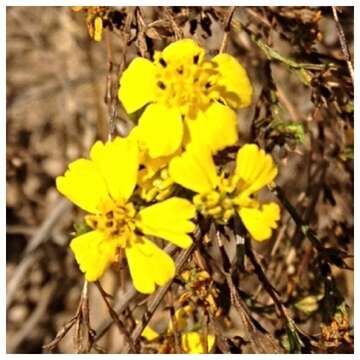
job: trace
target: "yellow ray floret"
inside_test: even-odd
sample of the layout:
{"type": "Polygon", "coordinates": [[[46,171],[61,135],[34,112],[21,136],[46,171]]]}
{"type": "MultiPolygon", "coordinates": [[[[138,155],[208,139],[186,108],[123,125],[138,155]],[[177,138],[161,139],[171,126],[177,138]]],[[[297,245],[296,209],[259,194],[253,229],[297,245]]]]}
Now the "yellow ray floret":
{"type": "Polygon", "coordinates": [[[235,58],[227,54],[220,54],[209,60],[205,59],[205,51],[191,39],[184,39],[175,42],[166,47],[162,52],[155,52],[154,61],[141,58],[134,59],[125,71],[120,79],[119,98],[128,113],[133,113],[145,106],[145,110],[139,120],[139,133],[140,139],[148,148],[151,157],[167,156],[175,152],[182,145],[194,140],[205,142],[213,152],[217,151],[235,143],[238,139],[235,109],[250,105],[253,91],[251,84],[244,68],[235,58]]]}
{"type": "MultiPolygon", "coordinates": [[[[206,352],[202,341],[202,337],[201,333],[197,332],[189,332],[181,335],[181,345],[184,352],[184,353],[191,354],[202,354],[206,352]]],[[[211,335],[207,335],[207,352],[211,351],[215,343],[215,336],[211,335]]]]}
{"type": "Polygon", "coordinates": [[[100,278],[109,265],[117,260],[120,249],[124,249],[135,288],[139,291],[145,293],[150,293],[154,291],[156,285],[163,285],[175,275],[174,261],[167,254],[146,238],[146,235],[159,236],[183,248],[190,246],[192,241],[189,235],[194,229],[194,224],[190,221],[195,212],[193,205],[187,200],[174,197],[141,210],[130,200],[137,182],[139,159],[137,143],[135,139],[127,138],[117,138],[105,144],[99,141],[94,144],[90,151],[90,159],[79,159],[70,164],[64,176],[60,176],[56,180],[57,189],[74,203],[89,213],[85,218],[86,224],[92,228],[91,232],[79,236],[72,240],[70,246],[81,269],[88,281],[95,281],[100,278]]]}
{"type": "Polygon", "coordinates": [[[277,174],[277,169],[270,155],[267,154],[255,144],[247,144],[240,148],[237,155],[235,172],[231,174],[223,172],[217,175],[217,170],[212,158],[210,150],[194,143],[189,145],[186,151],[180,156],[173,159],[170,164],[169,169],[170,177],[178,184],[197,193],[193,198],[193,202],[197,208],[203,215],[211,217],[220,223],[227,223],[231,217],[238,213],[248,231],[255,240],[260,241],[267,239],[271,236],[273,229],[277,228],[277,222],[280,218],[280,207],[274,202],[262,204],[254,198],[255,193],[272,182],[277,174]]]}
{"type": "MultiPolygon", "coordinates": [[[[213,348],[215,344],[215,336],[210,334],[206,337],[207,345],[207,352],[205,349],[204,342],[202,338],[203,335],[199,332],[193,331],[185,331],[188,324],[189,316],[195,310],[189,305],[179,309],[175,312],[176,324],[176,328],[181,334],[181,349],[183,353],[188,354],[200,354],[210,352],[213,348]]],[[[173,339],[174,328],[172,322],[170,320],[166,333],[162,334],[162,336],[160,339],[160,334],[147,325],[141,335],[149,342],[157,341],[161,340],[164,344],[173,339]]],[[[163,347],[167,348],[166,346],[163,347]]]]}

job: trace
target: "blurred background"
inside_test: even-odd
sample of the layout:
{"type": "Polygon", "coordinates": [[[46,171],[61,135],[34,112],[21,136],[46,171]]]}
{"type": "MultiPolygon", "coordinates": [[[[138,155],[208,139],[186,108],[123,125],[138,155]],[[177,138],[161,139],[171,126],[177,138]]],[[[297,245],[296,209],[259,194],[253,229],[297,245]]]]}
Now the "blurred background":
{"type": "MultiPolygon", "coordinates": [[[[223,40],[227,8],[196,7],[118,8],[117,17],[111,17],[100,43],[90,38],[85,13],[66,7],[7,7],[7,14],[7,236],[6,240],[7,306],[7,353],[41,353],[43,345],[53,339],[60,328],[75,314],[82,287],[83,280],[68,246],[74,232],[73,224],[82,218],[82,214],[58,194],[54,182],[56,176],[63,174],[70,161],[87,155],[89,148],[96,139],[107,140],[108,118],[112,116],[118,134],[125,134],[132,125],[115,97],[118,75],[134,56],[141,54],[150,57],[155,49],[161,49],[179,35],[194,38],[212,55],[216,54],[223,40]],[[109,69],[109,60],[115,65],[109,69]],[[117,114],[110,113],[114,106],[117,114]]],[[[226,51],[238,58],[247,70],[255,88],[253,106],[238,113],[241,143],[254,140],[273,155],[279,167],[278,182],[305,221],[311,225],[324,245],[353,253],[353,84],[340,42],[332,8],[302,7],[239,7],[234,14],[226,51]]],[[[255,247],[271,281],[291,310],[291,314],[305,331],[324,342],[327,352],[352,352],[353,296],[353,272],[332,266],[335,281],[344,301],[344,320],[336,325],[330,318],[325,330],[318,325],[325,320],[321,307],[324,291],[317,280],[319,270],[313,262],[314,251],[308,240],[304,239],[284,209],[280,226],[273,239],[255,247]]],[[[91,325],[95,330],[101,328],[109,317],[105,306],[97,291],[91,288],[91,325]]],[[[337,11],[351,56],[353,52],[353,7],[341,7],[337,11]]],[[[118,352],[120,347],[116,330],[111,329],[99,344],[108,352],[118,352]]],[[[118,275],[110,270],[103,279],[103,287],[112,294],[117,293],[118,275]]],[[[252,274],[244,274],[242,291],[253,295],[259,285],[252,274]]],[[[71,332],[57,346],[55,352],[73,353],[71,332]]],[[[259,318],[276,338],[280,338],[276,318],[259,318]]],[[[256,298],[264,304],[272,303],[259,288],[256,298]]],[[[231,329],[233,336],[241,334],[241,330],[231,329]]],[[[134,299],[134,305],[143,300],[141,296],[134,299]]]]}

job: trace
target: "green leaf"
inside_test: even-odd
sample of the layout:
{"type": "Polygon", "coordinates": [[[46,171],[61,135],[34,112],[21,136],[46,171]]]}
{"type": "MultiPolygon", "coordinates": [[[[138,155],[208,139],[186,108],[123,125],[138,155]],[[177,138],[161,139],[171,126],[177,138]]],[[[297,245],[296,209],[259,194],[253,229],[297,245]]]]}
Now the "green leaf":
{"type": "Polygon", "coordinates": [[[303,125],[301,123],[291,122],[287,123],[281,122],[276,122],[272,124],[272,127],[281,133],[296,140],[299,143],[303,144],[305,136],[304,129],[303,125]]]}
{"type": "Polygon", "coordinates": [[[306,314],[310,314],[318,309],[319,305],[319,300],[321,300],[323,296],[321,295],[316,296],[312,295],[310,295],[303,298],[294,304],[295,307],[299,310],[306,314]]]}
{"type": "Polygon", "coordinates": [[[88,225],[83,222],[78,222],[80,223],[74,223],[75,235],[76,237],[84,234],[92,230],[92,228],[88,226],[88,225]]]}
{"type": "Polygon", "coordinates": [[[300,337],[294,325],[295,324],[288,323],[288,325],[286,329],[287,331],[287,336],[283,336],[281,340],[281,344],[288,352],[289,353],[301,353],[301,349],[305,346],[300,337]]]}

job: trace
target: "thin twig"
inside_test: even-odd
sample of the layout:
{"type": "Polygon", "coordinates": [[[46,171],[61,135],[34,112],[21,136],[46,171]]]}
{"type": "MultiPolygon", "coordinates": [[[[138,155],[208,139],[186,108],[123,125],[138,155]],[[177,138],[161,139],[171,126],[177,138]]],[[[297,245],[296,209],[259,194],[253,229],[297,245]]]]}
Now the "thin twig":
{"type": "MultiPolygon", "coordinates": [[[[302,218],[304,223],[309,223],[313,217],[318,200],[320,195],[323,190],[324,186],[324,181],[326,173],[329,163],[323,160],[319,165],[318,170],[311,175],[312,182],[311,186],[308,187],[307,192],[310,199],[310,203],[305,210],[302,218]],[[319,179],[315,182],[316,173],[320,173],[318,174],[319,179]]],[[[297,230],[294,235],[293,240],[292,238],[292,243],[295,248],[298,248],[303,238],[303,234],[297,230]]]]}
{"type": "Polygon", "coordinates": [[[201,341],[203,348],[203,352],[204,354],[208,354],[209,350],[208,341],[208,324],[209,320],[208,317],[208,313],[204,314],[203,324],[203,330],[201,334],[201,341]]]}
{"type": "Polygon", "coordinates": [[[170,315],[173,331],[174,341],[175,347],[175,351],[178,355],[182,353],[181,343],[180,332],[179,334],[178,323],[176,317],[174,303],[174,296],[172,291],[171,288],[168,294],[168,295],[170,315]]]}
{"type": "MultiPolygon", "coordinates": [[[[221,254],[222,261],[216,260],[208,254],[208,259],[213,260],[213,266],[225,277],[230,293],[230,299],[231,303],[237,311],[240,317],[243,327],[246,331],[250,340],[250,345],[255,353],[265,353],[269,352],[276,353],[282,352],[281,351],[274,338],[252,317],[247,305],[245,303],[241,297],[238,286],[234,284],[233,276],[236,265],[236,262],[230,264],[225,252],[220,250],[223,245],[219,231],[214,232],[214,243],[219,245],[218,248],[221,254]]],[[[235,234],[242,236],[242,229],[240,221],[235,221],[235,234]]]]}
{"type": "Polygon", "coordinates": [[[74,325],[77,319],[77,315],[76,315],[68,321],[58,332],[56,336],[52,341],[47,344],[42,346],[42,349],[47,352],[48,352],[55,348],[59,342],[63,339],[68,332],[74,325]]]}
{"type": "Polygon", "coordinates": [[[102,287],[99,281],[95,282],[95,283],[106,305],[108,310],[111,317],[114,321],[120,333],[125,339],[129,346],[132,353],[136,353],[139,351],[138,350],[132,340],[125,326],[120,319],[116,312],[113,308],[109,302],[107,298],[108,296],[102,287]]]}
{"type": "Polygon", "coordinates": [[[147,27],[144,18],[142,10],[140,6],[135,7],[135,15],[137,27],[137,38],[136,43],[139,50],[141,56],[145,58],[149,55],[149,53],[147,45],[145,38],[145,32],[147,27]]]}
{"type": "Polygon", "coordinates": [[[62,78],[63,82],[61,82],[54,77],[50,80],[41,82],[41,85],[35,85],[30,88],[24,88],[22,92],[15,95],[13,98],[9,98],[7,106],[10,112],[14,110],[11,109],[16,109],[16,111],[23,107],[30,106],[39,101],[46,103],[54,96],[59,97],[67,90],[71,89],[75,89],[81,86],[84,86],[91,82],[96,81],[104,76],[104,71],[100,70],[95,70],[89,75],[82,75],[75,78],[74,79],[62,78]]]}
{"type": "Polygon", "coordinates": [[[256,258],[255,254],[253,252],[251,245],[251,241],[247,235],[245,238],[245,248],[246,254],[250,260],[250,261],[254,267],[254,271],[256,274],[259,280],[263,285],[263,286],[266,291],[270,296],[281,315],[285,323],[293,321],[288,315],[285,308],[279,299],[277,290],[273,286],[267,278],[260,264],[256,258]]]}
{"type": "MultiPolygon", "coordinates": [[[[143,331],[150,321],[154,313],[160,304],[165,295],[170,287],[174,279],[174,278],[162,287],[157,290],[152,301],[149,305],[147,309],[143,314],[142,318],[134,330],[132,336],[133,341],[136,342],[141,335],[143,331]]],[[[176,273],[180,273],[179,272],[196,247],[194,243],[187,249],[182,251],[178,257],[176,261],[176,273]]],[[[127,353],[129,349],[128,345],[125,352],[127,353]]]]}
{"type": "Polygon", "coordinates": [[[184,36],[184,34],[182,30],[177,24],[174,19],[170,10],[169,7],[164,7],[164,14],[166,19],[170,22],[173,32],[175,36],[175,41],[182,39],[184,36]]]}
{"type": "Polygon", "coordinates": [[[108,29],[105,33],[107,60],[108,69],[106,79],[106,93],[105,98],[108,110],[108,141],[112,140],[115,135],[116,127],[115,128],[116,108],[116,103],[114,98],[116,98],[115,94],[116,92],[113,85],[112,78],[113,63],[112,52],[111,33],[108,29]]]}
{"type": "Polygon", "coordinates": [[[247,306],[242,299],[239,294],[238,289],[235,285],[230,274],[225,272],[223,272],[228,285],[230,291],[231,301],[238,313],[240,317],[242,323],[247,332],[250,339],[250,344],[255,354],[256,353],[266,353],[270,352],[275,353],[280,353],[281,351],[280,347],[276,343],[274,339],[268,334],[265,331],[260,324],[255,321],[252,317],[247,306]]]}
{"type": "Polygon", "coordinates": [[[34,264],[40,255],[34,252],[39,246],[39,245],[48,240],[54,227],[65,212],[69,211],[72,207],[72,204],[66,199],[60,199],[56,205],[35,233],[29,242],[24,252],[23,258],[17,267],[8,283],[6,291],[6,309],[10,306],[12,302],[19,285],[23,280],[30,267],[34,264]]]}
{"type": "Polygon", "coordinates": [[[248,235],[246,238],[245,242],[246,248],[246,253],[251,262],[254,267],[256,275],[266,291],[270,296],[279,312],[284,324],[287,328],[292,334],[293,339],[295,338],[298,343],[297,345],[303,347],[304,344],[298,334],[300,334],[307,339],[312,346],[319,347],[318,343],[315,341],[306,333],[300,328],[297,325],[294,321],[290,316],[287,309],[281,301],[276,291],[271,283],[268,279],[260,264],[256,258],[251,246],[251,241],[248,235]]]}
{"type": "MultiPolygon", "coordinates": [[[[130,289],[121,297],[121,302],[117,304],[113,307],[114,311],[118,314],[121,314],[127,307],[131,300],[133,300],[136,295],[138,294],[135,288],[131,285],[130,289]]],[[[94,343],[98,342],[108,331],[114,323],[114,322],[113,318],[112,320],[106,320],[106,322],[100,326],[100,327],[94,340],[94,343]]]]}
{"type": "Polygon", "coordinates": [[[300,118],[301,120],[301,116],[300,114],[296,108],[289,99],[286,93],[278,83],[276,86],[277,90],[277,94],[279,99],[283,104],[287,110],[291,117],[294,122],[299,122],[300,118]]]}
{"type": "Polygon", "coordinates": [[[232,6],[229,11],[229,13],[225,22],[224,33],[224,34],[221,45],[219,51],[219,53],[221,53],[225,51],[227,44],[229,35],[231,28],[230,26],[232,18],[236,9],[236,6],[232,6]]]}
{"type": "Polygon", "coordinates": [[[85,280],[79,304],[78,312],[78,316],[75,323],[75,332],[73,340],[76,353],[89,353],[91,349],[94,335],[94,331],[92,329],[90,325],[89,308],[88,285],[88,281],[85,280]]]}
{"type": "Polygon", "coordinates": [[[88,353],[90,350],[93,342],[94,336],[94,332],[90,326],[88,296],[88,282],[85,280],[76,312],[73,318],[70,319],[58,332],[55,338],[51,342],[47,344],[42,347],[44,351],[52,351],[65,336],[71,328],[75,325],[74,344],[76,354],[77,353],[88,353]],[[84,342],[82,327],[85,324],[86,338],[84,342]]]}
{"type": "Polygon", "coordinates": [[[319,255],[319,260],[323,260],[328,263],[330,263],[342,268],[352,270],[343,260],[344,258],[348,258],[353,256],[340,249],[331,247],[324,247],[322,243],[317,236],[315,232],[308,223],[304,221],[297,211],[287,198],[284,192],[280,186],[271,183],[268,187],[272,193],[276,196],[289,213],[294,221],[296,225],[300,230],[303,235],[308,238],[314,247],[317,251],[319,255]]]}
{"type": "Polygon", "coordinates": [[[338,32],[340,42],[342,51],[344,55],[352,81],[353,85],[354,83],[354,69],[351,60],[351,58],[348,45],[346,39],[343,29],[338,17],[336,6],[332,6],[332,9],[333,15],[336,25],[338,32]]]}
{"type": "Polygon", "coordinates": [[[35,308],[28,319],[24,323],[23,325],[17,333],[11,337],[10,342],[7,347],[7,353],[14,353],[21,344],[36,328],[37,324],[46,317],[46,311],[49,304],[55,291],[57,286],[56,281],[53,281],[41,290],[41,294],[40,299],[35,308]]]}
{"type": "Polygon", "coordinates": [[[21,234],[27,236],[33,236],[37,229],[32,226],[16,225],[7,225],[6,228],[6,233],[9,234],[21,234]]]}
{"type": "MultiPolygon", "coordinates": [[[[120,302],[113,307],[117,314],[121,314],[128,306],[131,300],[138,294],[136,290],[133,286],[134,285],[130,285],[130,287],[126,293],[121,296],[121,302],[120,302]]],[[[101,325],[99,330],[97,331],[97,335],[95,339],[94,338],[94,343],[95,343],[101,339],[108,331],[114,323],[114,320],[110,320],[105,322],[101,325]]],[[[167,244],[165,248],[164,249],[165,252],[169,254],[173,254],[177,247],[172,244],[167,244]]]]}
{"type": "Polygon", "coordinates": [[[313,245],[318,251],[322,251],[323,247],[320,241],[317,237],[313,230],[303,220],[296,210],[292,205],[285,195],[283,190],[279,186],[275,185],[272,185],[268,187],[272,193],[277,197],[289,213],[305,237],[306,236],[310,240],[313,245]]]}
{"type": "Polygon", "coordinates": [[[251,8],[250,7],[246,7],[245,9],[247,13],[253,17],[258,20],[264,25],[268,28],[271,28],[272,26],[270,22],[262,15],[255,11],[251,8]]]}

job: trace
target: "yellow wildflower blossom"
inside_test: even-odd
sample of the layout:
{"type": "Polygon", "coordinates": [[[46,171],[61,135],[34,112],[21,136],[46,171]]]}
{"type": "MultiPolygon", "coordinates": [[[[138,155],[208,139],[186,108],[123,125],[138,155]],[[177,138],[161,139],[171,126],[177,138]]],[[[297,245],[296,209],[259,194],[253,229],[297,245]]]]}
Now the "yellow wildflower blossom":
{"type": "Polygon", "coordinates": [[[255,240],[261,241],[269,238],[276,227],[280,216],[280,207],[274,202],[262,204],[254,198],[254,194],[273,181],[277,174],[277,168],[274,164],[272,158],[255,144],[247,144],[240,148],[237,154],[235,171],[231,177],[223,171],[219,176],[209,149],[198,143],[192,143],[182,155],[173,159],[169,166],[170,176],[180,185],[197,193],[192,199],[198,210],[206,216],[210,216],[220,223],[226,223],[237,212],[246,228],[255,240]]]}
{"type": "Polygon", "coordinates": [[[124,138],[117,138],[105,144],[99,141],[94,144],[90,151],[90,159],[79,159],[71,163],[64,176],[60,176],[56,180],[57,189],[79,207],[91,214],[85,216],[85,221],[93,230],[73,239],[70,246],[81,269],[88,281],[95,281],[100,278],[109,265],[118,259],[119,249],[124,249],[135,288],[142,293],[152,293],[155,289],[155,284],[162,286],[175,275],[175,267],[172,258],[145,237],[145,235],[157,236],[184,248],[190,247],[192,240],[188,234],[194,230],[194,225],[190,220],[194,215],[195,211],[193,205],[187,200],[175,197],[139,210],[131,200],[136,185],[139,164],[137,143],[134,139],[124,138]]]}
{"type": "MultiPolygon", "coordinates": [[[[205,353],[205,351],[201,336],[203,336],[198,332],[189,332],[181,335],[181,346],[184,353],[191,354],[201,354],[205,353]]],[[[215,343],[215,336],[211,335],[207,335],[207,350],[210,351],[213,347],[215,343]]]]}
{"type": "MultiPolygon", "coordinates": [[[[205,351],[201,332],[191,331],[185,331],[188,324],[187,319],[193,311],[192,307],[189,305],[179,309],[175,313],[177,331],[181,332],[181,349],[183,353],[190,354],[200,354],[205,353],[205,351]]],[[[172,321],[170,321],[167,331],[162,336],[150,327],[146,326],[141,335],[149,342],[161,341],[161,345],[159,349],[161,353],[169,352],[169,350],[174,349],[173,336],[174,329],[173,328],[172,321]]],[[[207,337],[207,349],[209,353],[215,345],[215,336],[210,334],[207,337]]]]}
{"type": "Polygon", "coordinates": [[[214,152],[235,143],[238,139],[237,135],[236,114],[233,110],[250,105],[252,96],[252,87],[245,70],[230,54],[220,54],[209,60],[205,60],[205,51],[190,39],[183,39],[175,42],[166,47],[162,52],[156,51],[153,62],[140,57],[133,60],[120,79],[119,98],[128,113],[132,113],[146,106],[139,120],[139,140],[149,151],[150,157],[155,158],[173,154],[183,145],[195,139],[205,142],[214,152]]]}
{"type": "MultiPolygon", "coordinates": [[[[141,336],[145,338],[146,340],[150,342],[155,340],[159,338],[159,333],[154,330],[149,326],[146,326],[141,334],[141,336]]],[[[139,321],[136,321],[136,323],[139,323],[139,321]]]]}

